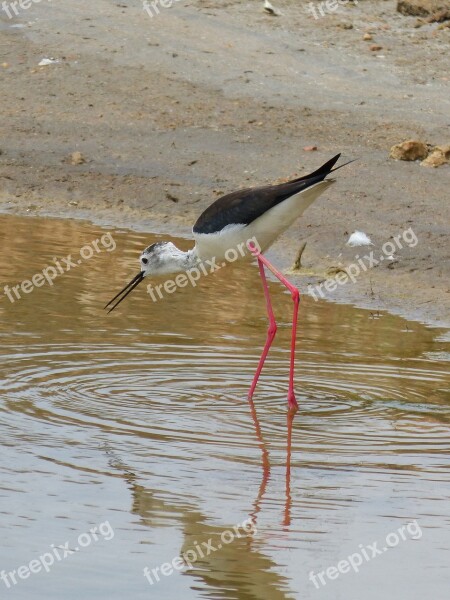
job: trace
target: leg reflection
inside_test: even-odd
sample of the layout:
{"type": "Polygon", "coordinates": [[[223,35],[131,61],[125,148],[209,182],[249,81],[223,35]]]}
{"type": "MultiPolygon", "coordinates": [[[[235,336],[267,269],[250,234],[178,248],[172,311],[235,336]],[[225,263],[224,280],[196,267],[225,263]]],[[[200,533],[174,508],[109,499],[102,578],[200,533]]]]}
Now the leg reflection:
{"type": "Polygon", "coordinates": [[[262,471],[263,475],[256,499],[253,504],[253,510],[250,514],[250,517],[254,526],[256,527],[257,516],[261,509],[261,503],[269,481],[271,472],[270,471],[271,467],[269,453],[263,437],[261,428],[253,400],[250,397],[249,402],[251,413],[256,435],[261,452],[262,460],[261,458],[262,471]]]}
{"type": "Polygon", "coordinates": [[[291,490],[291,457],[292,435],[293,422],[295,415],[295,411],[288,411],[287,418],[287,436],[286,459],[286,467],[285,490],[285,507],[283,525],[287,528],[291,523],[291,507],[292,503],[291,490]]]}
{"type": "MultiPolygon", "coordinates": [[[[256,436],[261,452],[262,480],[255,500],[253,504],[253,511],[249,514],[253,524],[256,528],[257,522],[257,516],[261,509],[262,502],[271,474],[271,468],[269,452],[263,436],[262,431],[253,400],[249,398],[249,403],[256,436]]],[[[296,411],[290,410],[287,414],[287,433],[286,456],[285,487],[285,496],[284,513],[282,523],[283,527],[289,527],[291,523],[291,508],[292,504],[291,487],[291,459],[292,437],[293,422],[295,417],[296,411]]]]}

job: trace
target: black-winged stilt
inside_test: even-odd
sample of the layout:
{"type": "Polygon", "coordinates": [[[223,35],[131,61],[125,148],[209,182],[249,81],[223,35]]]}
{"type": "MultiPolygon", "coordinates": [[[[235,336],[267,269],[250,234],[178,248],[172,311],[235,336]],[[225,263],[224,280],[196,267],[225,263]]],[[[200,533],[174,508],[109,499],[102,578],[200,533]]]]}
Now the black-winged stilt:
{"type": "Polygon", "coordinates": [[[192,270],[202,262],[222,259],[230,249],[244,246],[246,242],[251,254],[257,258],[265,296],[269,323],[266,341],[249,392],[249,398],[251,399],[270,347],[275,336],[277,327],[271,303],[265,272],[265,266],[280,280],[291,293],[294,304],[292,327],[288,400],[289,409],[297,409],[298,405],[294,393],[294,367],[299,291],[262,254],[304,211],[314,200],[332,184],[334,180],[325,178],[332,172],[345,165],[333,168],[341,155],[338,154],[311,174],[280,184],[240,190],[223,196],[210,205],[199,217],[193,228],[195,247],[186,252],[179,250],[172,242],[160,242],[153,244],[144,250],[140,258],[141,271],[104,307],[110,307],[109,313],[148,275],[161,275],[192,270]]]}

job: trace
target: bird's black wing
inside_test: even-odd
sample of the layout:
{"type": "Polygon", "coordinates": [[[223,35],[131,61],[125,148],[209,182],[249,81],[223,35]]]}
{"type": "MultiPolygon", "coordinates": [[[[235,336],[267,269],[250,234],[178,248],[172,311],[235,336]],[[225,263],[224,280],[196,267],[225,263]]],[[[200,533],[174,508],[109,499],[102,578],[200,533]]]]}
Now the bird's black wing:
{"type": "Polygon", "coordinates": [[[200,215],[193,228],[194,234],[210,234],[220,231],[228,225],[235,224],[247,225],[284,200],[325,179],[331,172],[340,155],[340,153],[312,173],[291,181],[282,184],[239,190],[221,197],[213,203],[200,215]]]}

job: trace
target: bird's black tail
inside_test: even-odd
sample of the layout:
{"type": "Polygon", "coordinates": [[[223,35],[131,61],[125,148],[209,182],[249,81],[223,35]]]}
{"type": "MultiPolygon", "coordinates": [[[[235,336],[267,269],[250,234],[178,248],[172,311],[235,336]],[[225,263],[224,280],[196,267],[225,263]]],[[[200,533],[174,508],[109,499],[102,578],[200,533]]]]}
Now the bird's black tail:
{"type": "Polygon", "coordinates": [[[322,181],[326,176],[335,171],[355,161],[353,160],[349,161],[333,169],[334,166],[339,159],[342,153],[339,153],[320,167],[315,171],[311,173],[296,179],[292,180],[290,183],[298,182],[308,180],[315,180],[315,182],[322,181]]]}

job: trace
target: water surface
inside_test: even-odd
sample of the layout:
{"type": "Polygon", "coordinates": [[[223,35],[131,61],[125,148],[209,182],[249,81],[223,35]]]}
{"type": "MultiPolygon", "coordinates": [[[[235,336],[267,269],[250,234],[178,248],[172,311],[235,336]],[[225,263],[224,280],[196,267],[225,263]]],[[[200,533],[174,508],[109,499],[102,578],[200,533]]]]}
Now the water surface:
{"type": "MultiPolygon", "coordinates": [[[[142,285],[108,317],[101,307],[136,273],[139,251],[160,236],[109,229],[117,248],[110,252],[99,243],[100,252],[78,263],[80,249],[105,235],[106,229],[78,222],[0,216],[0,346],[1,358],[0,425],[3,444],[0,487],[1,534],[0,569],[10,573],[67,541],[74,552],[44,572],[34,573],[9,587],[0,579],[2,598],[99,598],[310,599],[447,598],[450,580],[448,530],[450,515],[448,335],[397,317],[301,298],[296,387],[300,410],[292,423],[286,411],[291,299],[276,282],[270,286],[280,328],[251,407],[245,399],[265,336],[266,316],[257,269],[248,265],[230,266],[155,303],[142,285]],[[254,535],[242,535],[182,570],[150,583],[143,574],[212,539],[217,547],[222,534],[249,519],[254,535]],[[70,254],[77,264],[48,284],[9,300],[2,287],[13,287],[70,254]],[[309,572],[319,573],[376,542],[383,552],[358,567],[315,586],[309,572]],[[114,532],[82,548],[76,545],[80,535],[107,521],[114,532]],[[387,549],[386,537],[412,521],[417,523],[396,545],[387,549]]],[[[187,249],[187,240],[173,240],[187,249]]]]}

